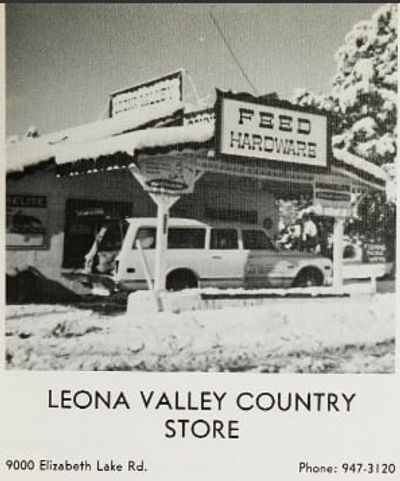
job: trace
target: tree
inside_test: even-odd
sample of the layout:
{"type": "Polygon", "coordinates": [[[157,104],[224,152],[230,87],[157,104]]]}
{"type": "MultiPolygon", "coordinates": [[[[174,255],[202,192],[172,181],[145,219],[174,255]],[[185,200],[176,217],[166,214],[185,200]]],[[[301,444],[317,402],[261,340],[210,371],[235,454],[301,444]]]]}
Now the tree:
{"type": "Polygon", "coordinates": [[[336,54],[337,72],[334,78],[331,96],[334,102],[333,110],[339,114],[339,121],[334,142],[335,147],[343,148],[376,164],[381,165],[393,162],[396,154],[397,89],[397,5],[390,4],[380,7],[373,15],[371,20],[358,22],[345,38],[345,43],[336,54]]]}
{"type": "Polygon", "coordinates": [[[397,5],[389,4],[381,7],[375,12],[370,20],[357,23],[345,38],[345,42],[335,55],[337,70],[332,82],[332,90],[327,94],[316,94],[305,89],[296,89],[291,102],[304,106],[311,106],[334,113],[333,140],[334,147],[347,150],[375,164],[385,166],[385,171],[393,171],[385,165],[393,163],[396,155],[397,89],[397,5]]]}
{"type": "Polygon", "coordinates": [[[358,209],[363,232],[368,237],[384,239],[387,247],[390,260],[395,259],[396,229],[396,211],[394,203],[395,195],[394,191],[395,177],[394,161],[396,156],[397,93],[398,71],[398,17],[397,5],[389,4],[381,7],[373,14],[371,20],[357,23],[345,39],[345,43],[336,54],[337,72],[333,80],[332,96],[335,104],[333,110],[339,114],[336,135],[333,140],[334,146],[348,150],[365,159],[383,167],[389,176],[386,202],[382,195],[376,194],[366,196],[358,209]]]}
{"type": "Polygon", "coordinates": [[[389,4],[381,7],[375,12],[370,20],[357,23],[345,38],[344,44],[337,52],[335,56],[337,67],[336,73],[332,81],[332,90],[327,94],[316,94],[305,89],[297,89],[292,98],[292,102],[302,106],[309,106],[331,112],[334,118],[333,133],[333,147],[347,150],[369,161],[381,166],[387,173],[389,177],[387,184],[386,197],[378,193],[365,196],[359,207],[360,218],[358,225],[360,233],[367,238],[384,239],[388,250],[389,258],[394,259],[396,239],[395,177],[397,102],[397,85],[398,77],[397,58],[398,16],[396,4],[389,4]]]}

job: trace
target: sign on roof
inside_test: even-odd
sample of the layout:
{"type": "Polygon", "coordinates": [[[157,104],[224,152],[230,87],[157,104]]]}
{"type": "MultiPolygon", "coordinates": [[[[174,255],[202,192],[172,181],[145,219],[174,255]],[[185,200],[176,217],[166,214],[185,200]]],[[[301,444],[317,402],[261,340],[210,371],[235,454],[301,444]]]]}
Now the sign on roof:
{"type": "Polygon", "coordinates": [[[224,155],[245,158],[253,158],[283,164],[295,164],[317,168],[326,168],[329,155],[328,120],[326,115],[295,108],[282,102],[264,103],[246,96],[218,92],[217,137],[217,152],[224,155]]]}
{"type": "Polygon", "coordinates": [[[141,84],[117,91],[111,94],[109,116],[113,117],[135,111],[139,111],[154,105],[159,104],[163,106],[170,105],[179,108],[183,98],[183,70],[178,71],[170,74],[141,84]]]}
{"type": "Polygon", "coordinates": [[[200,124],[215,125],[215,112],[214,108],[209,108],[201,110],[187,113],[184,114],[183,121],[183,125],[198,125],[200,124]]]}

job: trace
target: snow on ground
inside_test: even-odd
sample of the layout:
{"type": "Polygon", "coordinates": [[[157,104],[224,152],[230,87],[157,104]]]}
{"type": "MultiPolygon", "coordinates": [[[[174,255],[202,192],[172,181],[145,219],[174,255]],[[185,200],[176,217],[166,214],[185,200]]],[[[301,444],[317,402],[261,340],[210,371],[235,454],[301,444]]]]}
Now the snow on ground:
{"type": "Polygon", "coordinates": [[[72,306],[28,305],[7,307],[6,331],[7,365],[9,369],[30,369],[190,371],[320,372],[394,372],[395,294],[379,294],[374,296],[366,295],[343,298],[272,300],[260,306],[242,307],[226,307],[222,309],[190,311],[178,313],[144,313],[133,315],[106,316],[89,309],[80,309],[72,306]]]}

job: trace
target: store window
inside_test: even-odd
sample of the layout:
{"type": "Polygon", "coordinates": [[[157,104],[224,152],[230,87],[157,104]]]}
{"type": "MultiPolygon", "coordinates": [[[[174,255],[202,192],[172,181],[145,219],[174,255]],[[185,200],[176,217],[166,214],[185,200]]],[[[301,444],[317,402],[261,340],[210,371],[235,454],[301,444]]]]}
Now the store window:
{"type": "Polygon", "coordinates": [[[215,220],[221,220],[233,222],[243,222],[253,224],[258,224],[258,211],[253,211],[238,209],[223,208],[205,207],[205,215],[208,219],[215,220]]]}

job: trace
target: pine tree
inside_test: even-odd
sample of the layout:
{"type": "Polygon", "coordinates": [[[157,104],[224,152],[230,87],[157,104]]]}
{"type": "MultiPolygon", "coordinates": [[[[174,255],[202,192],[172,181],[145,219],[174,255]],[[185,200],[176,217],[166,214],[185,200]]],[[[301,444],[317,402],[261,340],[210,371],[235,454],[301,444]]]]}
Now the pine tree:
{"type": "Polygon", "coordinates": [[[333,113],[335,118],[333,143],[334,147],[347,150],[382,167],[394,176],[393,169],[386,164],[393,164],[396,154],[397,90],[397,5],[389,4],[381,7],[375,12],[370,20],[357,23],[345,38],[345,42],[335,55],[337,70],[332,82],[332,90],[327,94],[316,94],[305,89],[296,89],[291,102],[304,106],[310,106],[333,113]]]}
{"type": "Polygon", "coordinates": [[[305,89],[296,89],[291,102],[304,106],[310,106],[331,112],[335,121],[333,127],[333,147],[346,150],[380,166],[389,174],[386,197],[379,193],[365,196],[359,207],[360,222],[358,222],[360,233],[366,238],[384,239],[388,250],[388,256],[391,261],[395,258],[396,228],[395,185],[396,132],[397,116],[397,88],[398,74],[397,63],[398,12],[396,4],[389,4],[381,7],[375,12],[370,20],[357,23],[345,38],[344,44],[335,55],[337,70],[332,82],[332,90],[327,94],[316,94],[305,89]]]}
{"type": "Polygon", "coordinates": [[[335,104],[333,110],[340,114],[337,134],[333,139],[335,147],[343,148],[378,165],[393,163],[396,153],[397,87],[397,5],[392,4],[380,7],[368,21],[362,21],[355,25],[345,39],[345,43],[336,54],[337,72],[333,80],[332,97],[335,104]]]}

